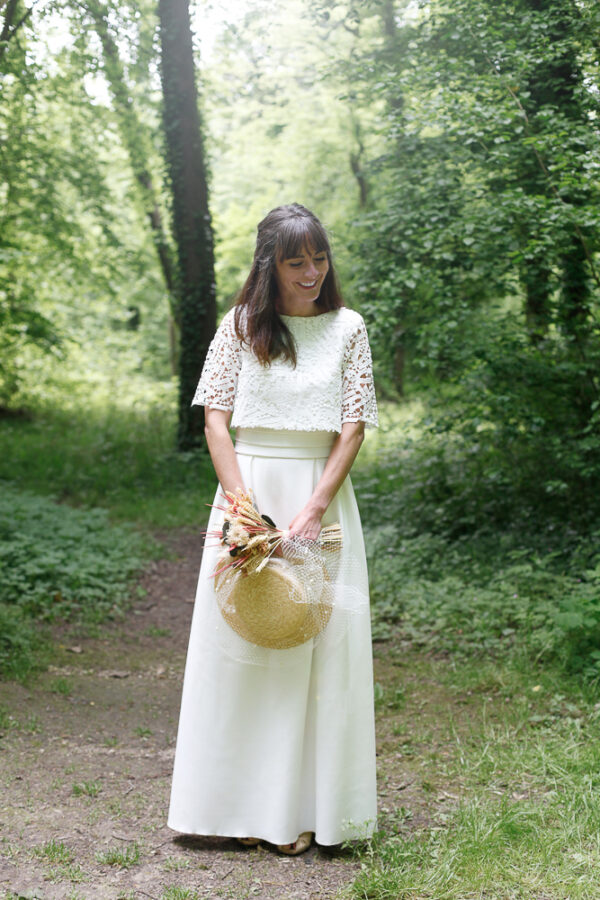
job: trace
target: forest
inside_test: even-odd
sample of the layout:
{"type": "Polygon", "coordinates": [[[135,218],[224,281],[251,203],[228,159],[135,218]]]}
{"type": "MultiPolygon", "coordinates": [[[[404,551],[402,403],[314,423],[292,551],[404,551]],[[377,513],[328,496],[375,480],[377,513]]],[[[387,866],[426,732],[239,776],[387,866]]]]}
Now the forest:
{"type": "MultiPolygon", "coordinates": [[[[170,659],[175,625],[153,619],[133,644],[137,608],[151,590],[143,573],[164,571],[206,524],[216,482],[204,440],[202,410],[189,406],[210,341],[243,284],[251,262],[257,223],[276,204],[298,202],[315,211],[329,231],[345,303],[365,317],[373,356],[381,427],[369,432],[352,474],[364,528],[369,564],[383,806],[376,837],[344,852],[336,879],[318,893],[269,893],[267,874],[202,894],[206,860],[150,859],[152,833],[134,825],[143,804],[114,813],[106,774],[52,776],[83,822],[106,820],[131,829],[127,857],[74,844],[44,818],[43,837],[23,837],[17,801],[0,814],[0,887],[6,898],[38,895],[24,876],[41,879],[44,897],[137,897],[135,869],[149,872],[145,886],[157,900],[226,896],[546,900],[598,898],[600,887],[600,57],[600,4],[588,0],[284,0],[5,0],[0,3],[0,747],[14,762],[57,726],[43,712],[52,703],[66,724],[103,644],[113,642],[113,661],[97,663],[102,671],[136,670],[137,651],[170,659]],[[108,893],[93,893],[88,885],[105,879],[108,893]]],[[[135,738],[141,748],[158,740],[156,727],[141,723],[135,738]]],[[[121,747],[108,722],[103,747],[121,747]]],[[[148,806],[158,820],[165,800],[156,795],[148,806]]]]}

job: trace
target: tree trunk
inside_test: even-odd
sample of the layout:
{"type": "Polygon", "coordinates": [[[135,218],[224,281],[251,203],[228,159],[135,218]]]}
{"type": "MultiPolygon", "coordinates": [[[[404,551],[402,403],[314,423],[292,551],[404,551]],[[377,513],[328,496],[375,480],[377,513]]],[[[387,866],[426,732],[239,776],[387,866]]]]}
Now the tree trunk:
{"type": "Polygon", "coordinates": [[[572,336],[585,337],[590,311],[590,295],[589,278],[585,250],[580,240],[574,234],[562,257],[562,276],[561,291],[559,303],[559,321],[564,331],[572,336]]]}
{"type": "Polygon", "coordinates": [[[161,73],[163,93],[163,116],[167,163],[173,199],[173,228],[177,248],[179,309],[181,322],[178,448],[188,450],[203,445],[204,418],[202,408],[190,406],[210,342],[216,329],[216,312],[213,237],[210,216],[202,134],[196,87],[188,0],[159,0],[161,51],[161,73]]]}
{"type": "MultiPolygon", "coordinates": [[[[565,41],[573,20],[580,14],[572,0],[519,0],[526,10],[547,14],[549,26],[548,36],[554,46],[561,48],[560,52],[546,58],[542,54],[539,65],[530,74],[527,85],[529,97],[523,101],[535,131],[537,114],[549,107],[560,111],[565,118],[572,121],[575,127],[586,120],[579,97],[583,82],[583,73],[577,58],[576,44],[573,40],[565,41]]],[[[561,270],[561,290],[557,319],[564,332],[582,338],[590,327],[589,288],[590,273],[582,233],[575,231],[567,242],[559,263],[561,270]]],[[[531,310],[540,322],[540,316],[535,312],[540,306],[540,297],[545,291],[543,317],[548,317],[549,298],[547,284],[534,285],[533,280],[537,273],[534,265],[532,275],[525,283],[527,294],[527,316],[529,324],[531,310]],[[533,305],[529,297],[533,295],[533,305]]],[[[533,158],[529,166],[524,167],[523,188],[530,193],[549,193],[546,173],[541,172],[533,158]]],[[[562,194],[562,199],[574,206],[581,205],[588,201],[575,186],[571,192],[562,194]]],[[[589,148],[580,141],[580,159],[584,160],[589,148]]],[[[533,340],[535,334],[530,330],[533,340]]]]}
{"type": "Polygon", "coordinates": [[[95,30],[102,44],[104,61],[104,72],[110,85],[122,139],[128,153],[134,176],[141,192],[144,209],[151,228],[154,243],[168,295],[170,319],[168,333],[171,372],[176,375],[178,368],[178,347],[177,334],[178,314],[172,249],[165,231],[156,193],[148,165],[150,155],[149,138],[135,110],[126,84],[123,65],[116,42],[109,30],[107,15],[108,7],[95,0],[84,0],[83,6],[92,17],[95,30]]]}
{"type": "MultiPolygon", "coordinates": [[[[23,8],[19,0],[8,0],[4,13],[0,35],[0,62],[1,62],[7,49],[9,41],[13,38],[32,13],[33,7],[27,8],[23,8]]],[[[4,4],[2,0],[0,0],[0,10],[4,4]]]]}
{"type": "MultiPolygon", "coordinates": [[[[383,57],[393,71],[400,61],[403,49],[401,37],[396,22],[396,0],[383,0],[380,9],[381,20],[384,42],[384,50],[383,57]]],[[[398,88],[394,91],[390,91],[388,95],[387,100],[391,112],[401,115],[404,108],[404,99],[402,89],[398,88]]]]}
{"type": "Polygon", "coordinates": [[[369,184],[366,176],[364,164],[364,145],[362,139],[360,123],[356,117],[351,112],[351,121],[353,133],[356,144],[356,150],[351,150],[349,158],[350,167],[359,188],[359,205],[361,209],[366,208],[368,203],[369,189],[369,184]]]}
{"type": "Polygon", "coordinates": [[[551,298],[551,271],[543,258],[523,263],[521,271],[521,279],[525,292],[525,315],[530,344],[537,345],[546,337],[552,317],[551,298]]]}

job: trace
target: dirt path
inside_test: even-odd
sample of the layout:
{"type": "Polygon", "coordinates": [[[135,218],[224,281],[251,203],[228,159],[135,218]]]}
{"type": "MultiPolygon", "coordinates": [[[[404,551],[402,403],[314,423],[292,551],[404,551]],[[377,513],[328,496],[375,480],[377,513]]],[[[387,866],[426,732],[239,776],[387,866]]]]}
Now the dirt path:
{"type": "MultiPolygon", "coordinates": [[[[146,595],[122,623],[102,628],[95,638],[66,634],[56,665],[27,687],[12,683],[0,685],[0,832],[0,897],[88,900],[150,897],[159,900],[178,900],[220,897],[238,899],[254,897],[311,900],[333,897],[355,877],[360,865],[349,851],[330,853],[316,847],[296,859],[281,857],[266,846],[247,851],[231,839],[179,838],[165,825],[184,662],[200,555],[199,537],[179,532],[163,537],[172,556],[151,565],[142,582],[146,595]]],[[[388,717],[380,719],[380,797],[384,818],[393,821],[396,809],[410,801],[416,811],[421,803],[406,775],[388,717]]],[[[388,651],[376,654],[377,678],[382,684],[395,683],[388,651]]]]}

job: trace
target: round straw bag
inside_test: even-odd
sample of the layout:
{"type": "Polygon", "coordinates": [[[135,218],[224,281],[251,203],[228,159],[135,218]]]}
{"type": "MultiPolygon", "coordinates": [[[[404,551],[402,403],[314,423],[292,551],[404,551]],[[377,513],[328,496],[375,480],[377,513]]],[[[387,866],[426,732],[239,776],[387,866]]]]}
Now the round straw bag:
{"type": "Polygon", "coordinates": [[[276,649],[287,649],[295,647],[317,636],[328,624],[333,609],[333,592],[326,568],[321,565],[296,565],[285,558],[271,558],[261,571],[247,574],[242,571],[226,570],[215,577],[216,596],[224,619],[244,640],[261,647],[276,649]]]}

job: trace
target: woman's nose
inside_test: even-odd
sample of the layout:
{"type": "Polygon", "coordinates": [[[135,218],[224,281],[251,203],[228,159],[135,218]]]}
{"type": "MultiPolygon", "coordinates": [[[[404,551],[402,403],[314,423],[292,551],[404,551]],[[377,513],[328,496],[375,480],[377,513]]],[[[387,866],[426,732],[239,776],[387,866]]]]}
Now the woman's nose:
{"type": "Polygon", "coordinates": [[[304,272],[304,276],[315,278],[319,274],[319,270],[315,265],[312,260],[308,262],[304,272]]]}

